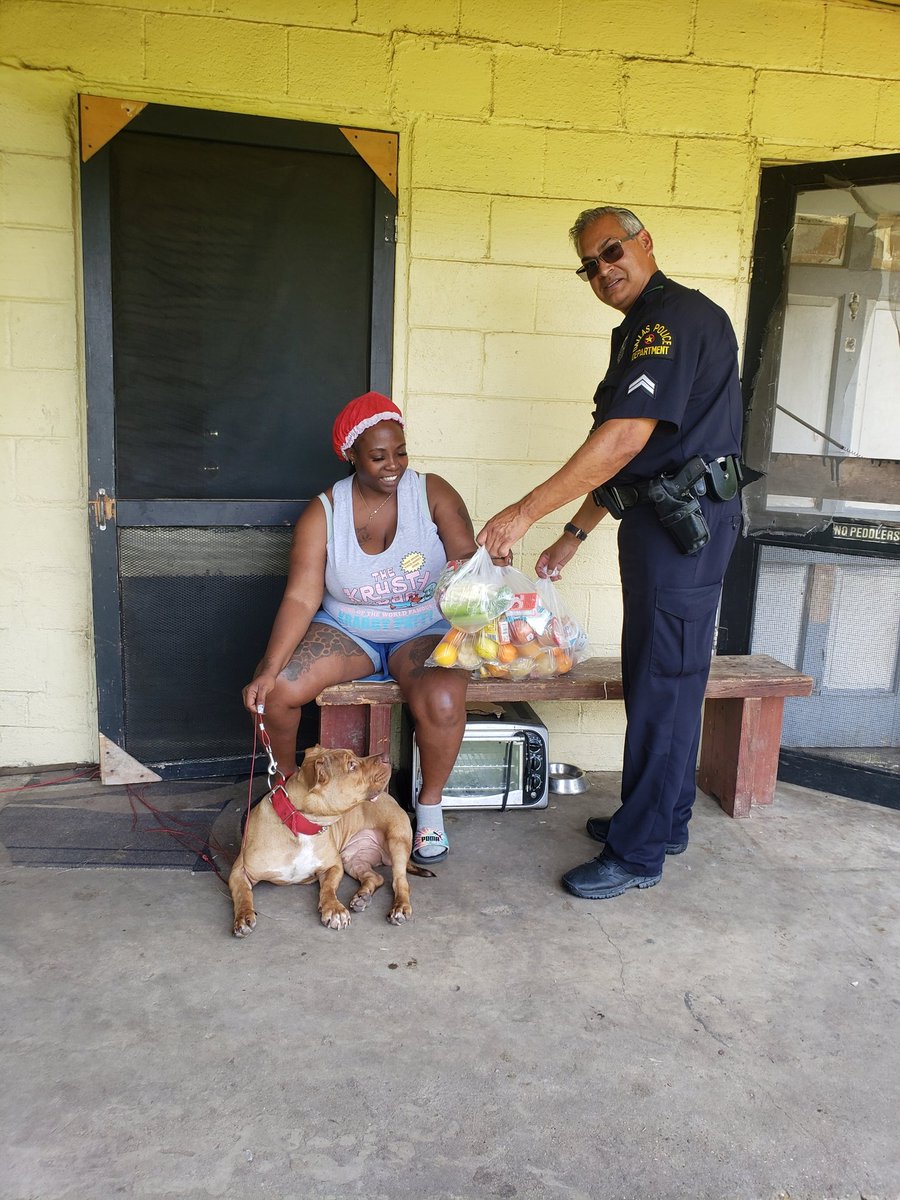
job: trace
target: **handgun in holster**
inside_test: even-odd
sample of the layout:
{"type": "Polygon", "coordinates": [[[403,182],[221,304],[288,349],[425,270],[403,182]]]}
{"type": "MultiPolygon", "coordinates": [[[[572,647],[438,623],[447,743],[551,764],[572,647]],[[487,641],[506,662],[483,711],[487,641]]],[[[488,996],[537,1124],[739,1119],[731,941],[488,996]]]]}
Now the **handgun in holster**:
{"type": "Polygon", "coordinates": [[[683,554],[692,555],[697,554],[710,539],[709,529],[697,497],[692,489],[707,473],[707,465],[701,457],[695,455],[672,477],[660,475],[651,480],[648,486],[648,497],[660,522],[669,533],[683,554]]]}

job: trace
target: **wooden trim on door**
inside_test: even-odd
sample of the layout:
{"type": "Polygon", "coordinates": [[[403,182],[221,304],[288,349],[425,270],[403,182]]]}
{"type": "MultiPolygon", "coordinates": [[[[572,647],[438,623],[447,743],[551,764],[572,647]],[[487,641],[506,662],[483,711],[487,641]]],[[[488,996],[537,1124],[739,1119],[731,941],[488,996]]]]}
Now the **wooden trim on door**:
{"type": "Polygon", "coordinates": [[[397,171],[399,139],[397,133],[340,127],[340,131],[394,197],[397,197],[397,171]]]}
{"type": "Polygon", "coordinates": [[[147,102],[143,102],[82,94],[79,99],[81,161],[86,162],[147,107],[147,102]]]}

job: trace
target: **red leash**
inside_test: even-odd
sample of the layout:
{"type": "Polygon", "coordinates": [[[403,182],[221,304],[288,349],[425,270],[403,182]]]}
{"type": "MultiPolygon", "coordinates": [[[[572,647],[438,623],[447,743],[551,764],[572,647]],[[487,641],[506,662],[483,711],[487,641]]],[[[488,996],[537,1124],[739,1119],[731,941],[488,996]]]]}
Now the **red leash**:
{"type": "MultiPolygon", "coordinates": [[[[241,844],[241,852],[243,852],[252,803],[252,792],[257,748],[258,730],[264,730],[261,713],[261,707],[258,706],[254,724],[253,744],[251,758],[250,776],[248,783],[247,806],[244,820],[241,844]]],[[[271,749],[271,745],[269,742],[268,750],[270,761],[269,774],[271,779],[273,767],[277,769],[271,749]]],[[[268,734],[265,739],[268,740],[268,734]]]]}
{"type": "MultiPolygon", "coordinates": [[[[231,857],[224,847],[209,840],[197,849],[195,844],[201,841],[188,825],[169,813],[171,821],[182,828],[171,828],[164,823],[161,812],[144,797],[143,790],[127,784],[126,789],[133,816],[133,828],[137,827],[138,813],[134,802],[141,804],[155,819],[159,827],[157,831],[168,834],[186,849],[197,854],[202,861],[206,862],[222,881],[226,882],[213,857],[203,852],[207,844],[214,854],[220,854],[227,859],[231,857]]],[[[252,805],[252,796],[255,764],[257,753],[257,728],[261,732],[270,760],[269,774],[271,787],[272,778],[276,774],[284,778],[275,762],[270,743],[259,713],[254,724],[254,736],[248,785],[247,806],[241,845],[242,851],[246,837],[247,823],[252,805]]]]}
{"type": "MultiPolygon", "coordinates": [[[[293,835],[316,835],[328,827],[313,822],[294,806],[285,788],[286,777],[277,765],[270,740],[262,718],[262,706],[257,706],[256,721],[254,731],[253,759],[256,754],[256,735],[258,726],[259,737],[268,755],[269,761],[268,772],[269,794],[275,813],[293,835]]],[[[247,821],[244,823],[244,838],[246,837],[247,821]]],[[[248,819],[250,809],[248,796],[248,819]]]]}
{"type": "MultiPolygon", "coordinates": [[[[0,794],[9,794],[31,789],[48,787],[73,782],[91,782],[100,778],[99,766],[92,764],[80,769],[76,772],[67,776],[26,783],[13,788],[0,788],[0,794]]],[[[29,773],[24,769],[19,774],[29,773]]]]}
{"type": "Polygon", "coordinates": [[[260,739],[267,753],[269,760],[267,772],[270,790],[275,786],[274,780],[282,784],[287,780],[284,774],[280,769],[275,759],[270,739],[265,727],[262,717],[263,713],[263,706],[257,706],[256,721],[254,731],[254,745],[253,754],[255,759],[257,727],[260,739]]]}
{"type": "Polygon", "coordinates": [[[212,853],[221,855],[227,859],[229,854],[223,847],[208,837],[204,840],[186,823],[172,813],[167,814],[169,818],[178,828],[172,828],[164,823],[162,812],[146,799],[141,788],[129,784],[125,786],[132,812],[132,829],[138,828],[138,813],[134,802],[141,804],[156,820],[158,828],[146,832],[158,832],[168,834],[185,849],[194,854],[210,866],[221,880],[225,881],[213,857],[204,852],[207,845],[212,853]]]}

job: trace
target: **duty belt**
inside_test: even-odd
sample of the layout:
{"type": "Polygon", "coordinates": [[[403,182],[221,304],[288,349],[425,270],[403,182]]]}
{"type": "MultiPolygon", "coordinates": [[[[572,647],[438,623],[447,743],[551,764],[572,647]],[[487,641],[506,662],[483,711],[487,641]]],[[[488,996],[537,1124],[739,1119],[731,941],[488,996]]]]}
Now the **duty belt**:
{"type": "MultiPolygon", "coordinates": [[[[708,463],[698,456],[691,459],[676,473],[664,477],[672,480],[686,493],[692,490],[695,495],[705,495],[708,489],[711,496],[722,501],[737,495],[742,479],[741,461],[737,456],[729,455],[713,459],[708,463]]],[[[656,480],[652,479],[628,484],[605,484],[593,490],[594,501],[600,507],[605,507],[616,519],[620,519],[624,512],[640,504],[650,503],[650,490],[656,480]]]]}

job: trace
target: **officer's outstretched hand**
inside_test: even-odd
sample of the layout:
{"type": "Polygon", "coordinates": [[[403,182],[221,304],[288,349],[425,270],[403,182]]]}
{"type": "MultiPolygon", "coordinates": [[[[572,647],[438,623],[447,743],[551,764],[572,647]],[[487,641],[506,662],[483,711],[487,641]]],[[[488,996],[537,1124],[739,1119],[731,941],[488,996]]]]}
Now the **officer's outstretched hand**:
{"type": "Polygon", "coordinates": [[[581,543],[570,536],[564,534],[549,547],[542,552],[537,561],[535,568],[536,573],[539,578],[559,579],[563,568],[573,557],[581,543]]]}
{"type": "Polygon", "coordinates": [[[511,553],[513,545],[526,533],[533,521],[522,514],[522,501],[507,507],[490,519],[476,537],[476,542],[486,547],[491,557],[504,559],[511,553]]]}

